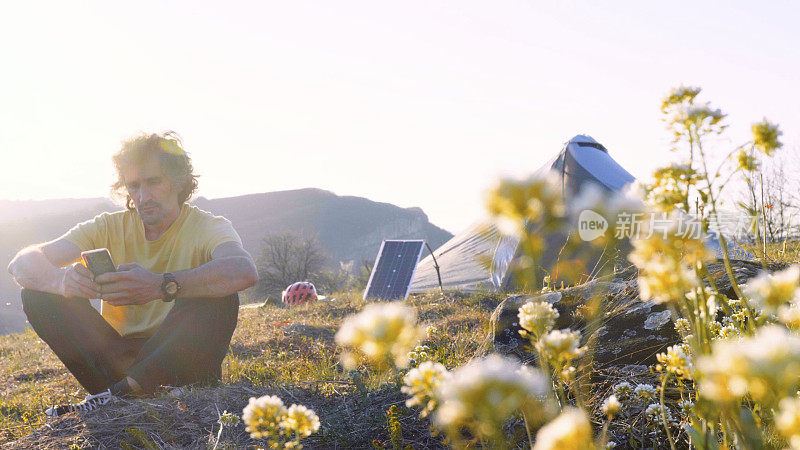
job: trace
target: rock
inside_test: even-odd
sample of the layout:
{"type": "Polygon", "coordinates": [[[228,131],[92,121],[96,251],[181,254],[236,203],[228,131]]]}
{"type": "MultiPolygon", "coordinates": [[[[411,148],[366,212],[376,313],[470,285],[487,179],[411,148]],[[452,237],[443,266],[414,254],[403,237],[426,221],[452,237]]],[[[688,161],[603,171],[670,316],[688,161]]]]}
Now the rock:
{"type": "MultiPolygon", "coordinates": [[[[570,328],[582,332],[583,342],[594,342],[594,363],[596,370],[611,367],[646,367],[655,363],[657,354],[680,341],[679,337],[674,328],[672,313],[666,305],[640,299],[634,274],[614,281],[594,281],[557,291],[530,296],[520,295],[508,297],[497,306],[491,317],[492,332],[491,339],[496,352],[515,355],[526,361],[535,361],[535,355],[529,341],[519,335],[518,308],[529,301],[543,301],[553,304],[560,314],[555,325],[556,329],[570,328]],[[602,298],[603,315],[599,323],[588,323],[585,319],[588,301],[594,297],[602,298]]],[[[763,269],[759,264],[742,261],[732,261],[734,276],[740,284],[757,275],[763,269]]],[[[735,298],[722,262],[709,264],[709,272],[720,290],[730,297],[735,298]]],[[[783,267],[769,266],[768,270],[777,270],[783,267]]]]}
{"type": "MultiPolygon", "coordinates": [[[[719,290],[729,298],[737,298],[731,286],[731,283],[725,269],[723,262],[720,261],[715,263],[710,263],[707,267],[710,275],[719,290]]],[[[742,261],[737,260],[730,263],[736,280],[741,285],[765,270],[761,264],[756,262],[742,261]]],[[[787,264],[774,264],[772,263],[767,265],[766,270],[772,272],[785,269],[787,264]]]]}
{"type": "Polygon", "coordinates": [[[665,310],[661,311],[650,313],[645,320],[644,324],[644,328],[648,330],[656,330],[671,320],[671,315],[670,311],[665,310]]]}
{"type": "Polygon", "coordinates": [[[492,314],[493,341],[497,350],[503,353],[512,353],[526,360],[532,359],[532,350],[528,340],[520,336],[517,313],[520,306],[530,301],[543,301],[553,304],[559,313],[555,329],[569,328],[581,331],[584,335],[589,331],[595,343],[594,357],[597,369],[607,365],[648,365],[654,363],[656,354],[680,340],[671,322],[671,315],[664,305],[658,305],[650,301],[639,301],[635,281],[592,281],[585,284],[535,296],[512,296],[501,302],[492,314]],[[603,298],[604,315],[600,324],[590,324],[584,319],[587,302],[596,295],[603,298]]]}

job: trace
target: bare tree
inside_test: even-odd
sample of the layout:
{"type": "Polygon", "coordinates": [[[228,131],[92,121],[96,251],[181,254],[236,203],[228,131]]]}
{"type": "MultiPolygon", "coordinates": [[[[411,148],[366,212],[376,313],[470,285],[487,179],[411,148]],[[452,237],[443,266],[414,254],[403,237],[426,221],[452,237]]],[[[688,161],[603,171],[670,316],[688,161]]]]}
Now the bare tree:
{"type": "Polygon", "coordinates": [[[757,242],[762,242],[762,233],[766,230],[766,237],[768,242],[780,242],[794,237],[793,228],[797,226],[796,216],[800,213],[800,199],[796,194],[798,187],[797,182],[786,174],[794,173],[800,164],[800,160],[793,160],[790,155],[782,152],[771,160],[764,161],[760,171],[744,174],[744,192],[743,199],[737,204],[749,215],[756,218],[752,232],[757,242]]]}
{"type": "Polygon", "coordinates": [[[361,265],[360,269],[356,275],[355,286],[362,289],[366,287],[372,272],[375,263],[375,259],[369,259],[365,258],[361,260],[361,265]]]}
{"type": "Polygon", "coordinates": [[[259,282],[256,288],[257,295],[263,295],[272,300],[280,299],[281,291],[294,282],[303,281],[308,281],[322,269],[326,260],[322,247],[315,237],[302,236],[292,233],[271,234],[262,239],[260,252],[256,260],[259,276],[259,282]]]}
{"type": "Polygon", "coordinates": [[[312,280],[318,292],[324,295],[329,295],[336,292],[341,292],[352,288],[355,280],[353,273],[353,261],[346,263],[340,262],[338,268],[324,269],[314,276],[312,280]]]}

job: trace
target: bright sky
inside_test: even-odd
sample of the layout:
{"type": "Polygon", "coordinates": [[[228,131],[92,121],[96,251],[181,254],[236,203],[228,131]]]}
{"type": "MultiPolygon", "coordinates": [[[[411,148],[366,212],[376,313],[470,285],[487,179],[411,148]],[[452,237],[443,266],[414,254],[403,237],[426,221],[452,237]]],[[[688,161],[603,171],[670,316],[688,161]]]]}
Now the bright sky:
{"type": "Polygon", "coordinates": [[[675,156],[667,151],[669,138],[660,119],[659,102],[670,87],[683,83],[704,87],[703,97],[729,114],[731,145],[747,140],[750,124],[765,116],[782,126],[787,151],[800,151],[800,32],[797,26],[800,8],[794,1],[643,2],[549,1],[291,1],[250,3],[181,1],[6,3],[0,11],[0,199],[31,199],[105,196],[112,179],[110,157],[123,139],[143,131],[178,130],[201,176],[199,194],[210,198],[309,187],[424,209],[434,223],[455,233],[482,215],[484,193],[499,175],[526,175],[548,161],[572,135],[586,132],[608,147],[612,156],[638,178],[675,156]]]}

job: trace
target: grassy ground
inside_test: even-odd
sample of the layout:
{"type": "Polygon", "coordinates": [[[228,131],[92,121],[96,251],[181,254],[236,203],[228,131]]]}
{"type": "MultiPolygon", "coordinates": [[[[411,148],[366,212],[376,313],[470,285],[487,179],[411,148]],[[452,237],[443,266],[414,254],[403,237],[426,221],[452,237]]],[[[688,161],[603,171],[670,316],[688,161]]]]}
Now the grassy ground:
{"type": "MultiPolygon", "coordinates": [[[[792,264],[800,260],[800,240],[789,240],[791,241],[773,242],[768,242],[766,248],[766,258],[767,262],[792,264]]],[[[763,259],[764,251],[763,244],[758,243],[742,245],[744,248],[754,254],[759,261],[763,259]]]]}
{"type": "MultiPolygon", "coordinates": [[[[442,447],[441,438],[431,436],[430,422],[418,419],[417,412],[404,407],[405,396],[383,377],[364,371],[361,383],[354,383],[352,374],[345,374],[338,363],[338,349],[332,338],[343,319],[364,307],[359,293],[344,293],[315,304],[293,309],[271,306],[242,308],[229,353],[223,364],[223,379],[219,386],[192,387],[177,395],[161,394],[153,398],[132,401],[118,400],[100,411],[79,416],[75,413],[49,422],[42,412],[53,403],[81,400],[86,394],[43,342],[32,331],[0,337],[0,382],[3,388],[0,403],[0,443],[13,448],[123,447],[156,448],[214,446],[219,426],[216,421],[224,410],[240,414],[249,397],[270,394],[279,395],[287,404],[298,403],[314,409],[320,417],[322,425],[320,432],[304,441],[306,448],[333,448],[372,447],[373,443],[391,447],[386,429],[386,411],[392,405],[399,405],[404,443],[417,448],[442,447]]],[[[408,303],[417,306],[421,321],[435,326],[442,332],[427,342],[438,353],[437,358],[449,368],[462,364],[475,354],[488,332],[488,317],[500,299],[489,295],[433,294],[409,297],[408,303]]],[[[220,448],[254,445],[241,424],[223,431],[220,448]]]]}
{"type": "MultiPolygon", "coordinates": [[[[387,430],[387,410],[396,404],[403,435],[402,443],[413,448],[444,448],[444,442],[427,419],[419,419],[417,410],[404,407],[406,397],[386,375],[373,374],[364,367],[358,376],[344,372],[338,362],[339,350],[333,338],[344,318],[364,308],[360,292],[335,294],[328,300],[292,309],[271,305],[249,305],[240,310],[239,323],[223,366],[223,379],[216,386],[193,386],[174,396],[166,391],[150,399],[118,400],[98,411],[82,415],[74,414],[47,421],[42,412],[53,403],[79,402],[86,394],[43,342],[32,331],[0,337],[0,447],[11,448],[213,448],[217,442],[219,414],[226,411],[240,415],[250,396],[278,395],[287,404],[304,404],[318,413],[322,425],[318,433],[303,441],[307,448],[392,448],[387,430]]],[[[504,295],[430,294],[410,297],[407,302],[417,308],[421,322],[434,326],[440,331],[422,342],[432,348],[433,358],[451,369],[491,349],[489,317],[504,295]]],[[[599,406],[619,381],[657,385],[658,379],[645,365],[626,365],[602,369],[580,368],[589,374],[587,406],[598,433],[605,419],[599,406]]],[[[610,434],[620,448],[661,448],[665,438],[660,424],[648,422],[645,412],[647,402],[627,404],[621,418],[611,423],[610,434]]],[[[216,448],[245,448],[257,445],[241,424],[224,430],[216,448]]],[[[521,421],[511,421],[505,429],[512,448],[524,448],[527,440],[521,421]]],[[[677,425],[672,435],[684,445],[688,439],[677,425]]],[[[667,391],[667,399],[676,413],[677,392],[667,391]]],[[[785,263],[796,261],[781,251],[785,263]]]]}

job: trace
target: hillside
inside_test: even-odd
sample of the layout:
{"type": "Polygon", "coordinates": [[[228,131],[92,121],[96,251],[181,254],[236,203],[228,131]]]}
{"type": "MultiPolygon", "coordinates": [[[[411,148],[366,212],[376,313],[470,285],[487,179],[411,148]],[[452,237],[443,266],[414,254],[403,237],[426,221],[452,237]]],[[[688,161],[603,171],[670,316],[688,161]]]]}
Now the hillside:
{"type": "MultiPolygon", "coordinates": [[[[317,236],[332,262],[360,261],[374,258],[383,239],[425,239],[434,249],[446,241],[453,235],[431,223],[420,208],[402,208],[386,203],[375,202],[365,198],[341,196],[320,189],[302,189],[215,199],[198,198],[194,202],[198,207],[230,219],[242,238],[245,248],[255,256],[258,252],[261,239],[269,234],[287,231],[317,236]]],[[[56,238],[76,223],[89,219],[101,212],[119,210],[118,206],[104,198],[87,199],[67,199],[36,201],[0,201],[0,258],[3,268],[18,250],[28,245],[56,238]]],[[[0,335],[24,329],[25,320],[19,302],[19,289],[5,270],[0,270],[0,335]]]]}
{"type": "Polygon", "coordinates": [[[216,199],[199,198],[194,202],[198,207],[229,218],[241,236],[246,249],[255,251],[262,237],[269,233],[284,231],[318,236],[321,243],[335,261],[350,261],[365,258],[374,259],[382,239],[426,239],[434,249],[451,238],[452,234],[430,223],[421,208],[400,208],[392,204],[375,202],[362,197],[338,196],[330,192],[317,189],[303,189],[216,199]]]}
{"type": "MultiPolygon", "coordinates": [[[[86,394],[43,342],[31,331],[0,337],[0,443],[12,448],[211,448],[246,448],[259,443],[252,439],[241,424],[225,428],[217,439],[219,415],[224,411],[239,415],[251,396],[276,395],[288,403],[304,404],[318,413],[321,429],[302,443],[308,448],[439,448],[455,446],[432,426],[431,417],[419,417],[419,407],[405,405],[406,396],[401,390],[403,370],[393,376],[367,364],[348,372],[338,361],[343,349],[333,339],[345,318],[366,308],[359,292],[345,292],[314,304],[291,308],[270,304],[240,308],[239,323],[223,365],[222,383],[215,386],[195,386],[181,392],[163,391],[153,398],[115,401],[101,410],[47,420],[41,412],[55,402],[78,401],[86,394]],[[387,428],[387,412],[394,407],[400,430],[395,447],[387,428]]],[[[543,301],[559,311],[550,327],[577,331],[592,352],[575,361],[575,380],[568,389],[590,415],[595,435],[602,434],[620,448],[666,448],[659,417],[649,413],[660,377],[652,370],[660,360],[656,355],[681,341],[667,306],[639,298],[636,270],[615,277],[528,295],[474,294],[429,292],[410,296],[404,303],[413,307],[426,330],[423,340],[425,356],[452,371],[473,358],[496,352],[533,365],[539,360],[529,340],[520,336],[519,308],[526,303],[543,301]],[[611,423],[602,409],[604,399],[624,386],[644,393],[625,397],[625,406],[611,423]],[[596,319],[587,320],[587,307],[598,308],[596,319]]],[[[691,436],[684,427],[683,396],[693,392],[693,386],[680,384],[681,388],[665,390],[664,401],[670,416],[681,417],[670,425],[677,448],[689,448],[691,436]]],[[[509,448],[524,448],[529,441],[523,417],[513,416],[505,424],[502,439],[509,448]]],[[[738,262],[732,267],[739,284],[748,281],[760,271],[759,264],[738,262]]],[[[722,266],[712,262],[708,272],[723,293],[733,289],[722,266]]],[[[481,385],[474,375],[458,374],[481,385]]],[[[478,448],[498,448],[484,443],[475,443],[478,448]]]]}
{"type": "MultiPolygon", "coordinates": [[[[250,396],[278,395],[288,403],[306,404],[320,415],[321,432],[304,441],[305,448],[371,448],[373,440],[391,447],[386,426],[386,410],[393,405],[403,405],[405,395],[384,382],[387,378],[364,372],[363,384],[358,385],[337,363],[339,351],[332,338],[345,317],[361,310],[364,304],[359,292],[338,294],[329,300],[292,309],[271,305],[240,309],[239,323],[232,340],[230,351],[223,363],[223,379],[219,386],[191,388],[177,398],[166,394],[141,400],[119,400],[100,411],[83,415],[71,414],[48,422],[42,411],[54,402],[81,399],[85,393],[46,345],[32,331],[0,337],[0,445],[4,448],[120,448],[211,448],[216,440],[218,413],[226,411],[240,415],[250,396]]],[[[459,366],[479,352],[480,341],[486,336],[488,316],[500,298],[482,295],[466,297],[455,294],[446,297],[413,295],[408,301],[419,309],[421,319],[440,330],[425,343],[440,350],[436,352],[448,366],[459,366]]],[[[442,448],[441,437],[430,436],[430,420],[419,420],[414,410],[402,408],[400,418],[405,443],[417,448],[442,448]]],[[[245,448],[256,444],[240,424],[223,432],[219,448],[245,448]]]]}

